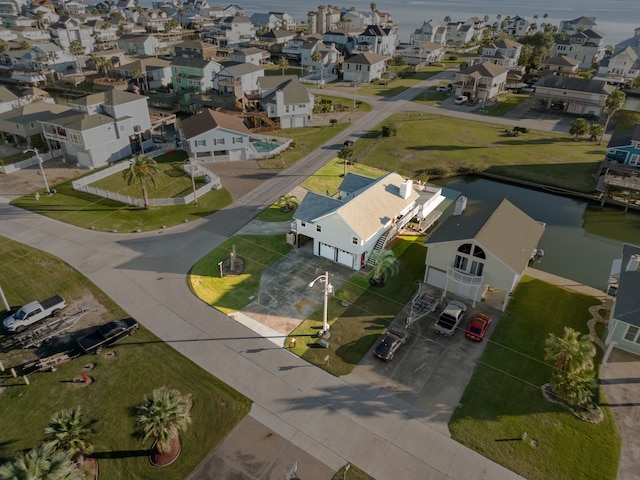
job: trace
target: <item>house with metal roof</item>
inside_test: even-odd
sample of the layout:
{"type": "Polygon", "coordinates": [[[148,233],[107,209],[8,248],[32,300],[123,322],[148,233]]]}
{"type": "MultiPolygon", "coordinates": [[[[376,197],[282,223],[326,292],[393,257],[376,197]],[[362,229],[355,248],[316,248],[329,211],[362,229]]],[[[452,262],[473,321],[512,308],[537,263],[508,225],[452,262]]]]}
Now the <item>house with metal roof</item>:
{"type": "Polygon", "coordinates": [[[624,244],[622,252],[622,258],[614,260],[612,268],[608,292],[614,295],[614,303],[610,313],[609,323],[606,332],[605,343],[608,347],[603,358],[603,363],[606,363],[613,348],[618,348],[640,356],[640,297],[638,293],[640,289],[640,247],[628,244],[624,244]]]}
{"type": "MultiPolygon", "coordinates": [[[[501,295],[502,311],[506,308],[509,300],[520,280],[544,232],[544,224],[531,218],[507,200],[503,200],[495,202],[478,203],[459,209],[434,231],[425,244],[427,250],[424,283],[443,289],[443,296],[449,292],[473,300],[474,305],[490,292],[493,298],[501,295]]],[[[467,200],[462,197],[457,201],[463,203],[467,200]]]]}
{"type": "Polygon", "coordinates": [[[269,118],[279,121],[281,129],[301,127],[306,127],[313,113],[314,97],[300,82],[295,75],[286,75],[282,76],[262,76],[257,79],[261,107],[266,113],[269,118]]]}
{"type": "Polygon", "coordinates": [[[382,249],[406,224],[416,217],[424,218],[432,212],[444,199],[439,188],[424,189],[421,185],[414,188],[412,181],[404,179],[396,173],[390,173],[377,179],[373,179],[350,173],[345,176],[336,196],[327,196],[308,192],[294,213],[291,228],[299,247],[311,241],[313,253],[358,271],[364,266],[372,252],[382,249]]]}
{"type": "Polygon", "coordinates": [[[41,120],[44,136],[51,149],[61,149],[63,157],[66,161],[88,168],[97,168],[130,156],[135,151],[144,152],[143,137],[152,127],[147,104],[147,97],[114,89],[85,96],[70,102],[71,110],[53,119],[46,121],[41,120]]]}
{"type": "Polygon", "coordinates": [[[250,146],[251,133],[240,117],[209,109],[185,119],[181,123],[182,137],[187,144],[191,156],[204,161],[224,161],[243,160],[248,158],[248,150],[250,146]]]}

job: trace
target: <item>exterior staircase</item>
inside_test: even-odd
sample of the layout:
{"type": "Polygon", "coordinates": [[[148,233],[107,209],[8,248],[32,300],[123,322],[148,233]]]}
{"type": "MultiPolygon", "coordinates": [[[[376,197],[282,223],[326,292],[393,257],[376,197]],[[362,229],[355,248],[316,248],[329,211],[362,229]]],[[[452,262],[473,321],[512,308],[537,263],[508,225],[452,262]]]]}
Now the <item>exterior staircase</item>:
{"type": "MultiPolygon", "coordinates": [[[[387,240],[388,237],[391,230],[390,229],[386,231],[379,237],[379,238],[374,247],[372,251],[372,254],[378,252],[383,249],[386,244],[387,240]]],[[[367,261],[367,265],[370,266],[374,266],[374,262],[371,257],[371,255],[370,255],[368,260],[367,261]]]]}

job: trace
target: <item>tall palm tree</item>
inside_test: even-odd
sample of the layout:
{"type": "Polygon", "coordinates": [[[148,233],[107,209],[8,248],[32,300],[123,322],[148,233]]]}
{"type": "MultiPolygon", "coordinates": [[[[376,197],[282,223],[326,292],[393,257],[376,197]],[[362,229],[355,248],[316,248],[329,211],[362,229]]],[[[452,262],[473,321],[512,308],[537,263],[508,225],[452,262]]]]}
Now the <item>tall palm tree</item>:
{"type": "Polygon", "coordinates": [[[380,283],[384,283],[389,275],[395,275],[399,268],[395,254],[392,250],[386,249],[381,249],[380,251],[374,252],[370,255],[370,260],[373,261],[373,273],[372,277],[375,282],[380,283]]]}
{"type": "Polygon", "coordinates": [[[36,26],[38,29],[42,29],[44,25],[43,24],[44,11],[40,10],[39,10],[34,13],[34,18],[36,21],[36,26]]]}
{"type": "Polygon", "coordinates": [[[68,452],[64,451],[57,451],[49,444],[45,443],[27,452],[19,454],[10,461],[0,467],[0,480],[84,480],[84,475],[73,463],[68,452]]]}
{"type": "Polygon", "coordinates": [[[447,24],[451,22],[451,17],[447,15],[447,16],[444,17],[444,23],[447,24]]]}
{"type": "Polygon", "coordinates": [[[377,4],[375,2],[371,2],[370,5],[371,11],[374,12],[375,12],[377,8],[377,4]]]}
{"type": "Polygon", "coordinates": [[[346,145],[342,147],[338,153],[338,157],[343,159],[344,161],[344,169],[343,176],[346,176],[347,172],[347,165],[349,162],[354,156],[354,152],[352,147],[346,145]]]}
{"type": "Polygon", "coordinates": [[[322,84],[323,78],[323,66],[321,62],[323,61],[323,55],[318,49],[314,50],[311,56],[311,60],[317,64],[318,64],[320,73],[320,80],[322,84]]]}
{"type": "Polygon", "coordinates": [[[285,70],[288,68],[289,64],[289,63],[286,57],[282,56],[281,56],[278,62],[278,66],[282,69],[282,75],[286,74],[285,73],[285,70]]]}
{"type": "MultiPolygon", "coordinates": [[[[605,102],[604,109],[607,115],[604,127],[604,132],[605,134],[610,120],[616,111],[620,110],[624,105],[626,98],[626,94],[620,90],[615,90],[607,96],[605,102]]],[[[602,141],[602,137],[601,136],[599,143],[600,145],[602,141]]]]}
{"type": "Polygon", "coordinates": [[[596,352],[595,346],[587,335],[583,335],[579,332],[569,327],[564,327],[564,336],[558,336],[552,333],[545,341],[545,360],[554,362],[555,368],[561,372],[578,373],[593,369],[593,362],[596,352]]]}
{"type": "Polygon", "coordinates": [[[141,186],[145,209],[149,209],[148,188],[157,186],[158,178],[160,170],[155,160],[147,155],[139,154],[134,156],[129,168],[123,171],[123,177],[128,186],[137,185],[141,186]]]}
{"type": "Polygon", "coordinates": [[[85,53],[85,49],[83,45],[77,40],[74,40],[70,43],[69,47],[69,51],[72,55],[76,56],[81,55],[85,53]]]}
{"type": "Polygon", "coordinates": [[[94,446],[88,437],[92,432],[91,421],[84,413],[80,406],[74,408],[57,412],[51,418],[49,423],[44,431],[45,436],[44,441],[52,446],[56,450],[68,451],[72,459],[79,459],[82,461],[84,456],[93,452],[94,446]]]}
{"type": "Polygon", "coordinates": [[[189,410],[191,401],[189,395],[184,395],[180,391],[163,386],[155,390],[150,394],[146,396],[143,402],[137,408],[136,425],[145,442],[150,438],[155,438],[157,451],[162,454],[168,452],[173,442],[179,435],[179,431],[185,431],[191,420],[189,410]]]}

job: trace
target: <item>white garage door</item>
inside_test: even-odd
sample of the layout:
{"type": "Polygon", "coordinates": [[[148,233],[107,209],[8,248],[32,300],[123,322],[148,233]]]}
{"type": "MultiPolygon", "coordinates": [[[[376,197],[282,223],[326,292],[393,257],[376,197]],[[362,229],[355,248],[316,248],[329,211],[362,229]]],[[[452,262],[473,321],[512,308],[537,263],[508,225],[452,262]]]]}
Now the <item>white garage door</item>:
{"type": "Polygon", "coordinates": [[[430,266],[428,269],[427,279],[426,283],[437,287],[443,289],[445,288],[446,280],[446,272],[435,268],[430,266]]]}
{"type": "Polygon", "coordinates": [[[304,127],[305,125],[305,118],[303,117],[295,117],[294,122],[294,126],[297,127],[304,127]]]}
{"type": "Polygon", "coordinates": [[[320,243],[320,256],[331,260],[334,261],[336,260],[335,249],[336,251],[335,247],[322,243],[320,243]]]}
{"type": "Polygon", "coordinates": [[[354,256],[352,253],[339,249],[338,252],[338,260],[337,258],[338,263],[342,264],[350,268],[353,268],[354,264],[354,256]]]}

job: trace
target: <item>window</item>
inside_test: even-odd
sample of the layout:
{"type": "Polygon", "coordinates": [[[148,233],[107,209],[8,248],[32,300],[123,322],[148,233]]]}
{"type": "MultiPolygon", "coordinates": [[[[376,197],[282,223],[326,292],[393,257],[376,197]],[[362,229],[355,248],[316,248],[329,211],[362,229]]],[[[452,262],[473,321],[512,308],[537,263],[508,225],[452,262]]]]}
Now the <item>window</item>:
{"type": "Polygon", "coordinates": [[[239,143],[243,143],[243,137],[233,137],[233,142],[234,144],[239,143]]]}
{"type": "Polygon", "coordinates": [[[486,257],[485,253],[481,247],[475,246],[474,249],[473,256],[482,259],[486,259],[486,257]]]}
{"type": "Polygon", "coordinates": [[[202,140],[195,140],[195,146],[197,147],[202,146],[206,146],[206,140],[204,139],[200,139],[202,140]]]}
{"type": "Polygon", "coordinates": [[[354,245],[358,245],[359,241],[358,242],[358,237],[354,236],[352,236],[352,244],[354,245]]]}
{"type": "Polygon", "coordinates": [[[455,268],[462,271],[466,271],[467,266],[468,262],[468,258],[458,255],[456,255],[454,264],[454,268],[455,268]]]}
{"type": "Polygon", "coordinates": [[[305,221],[301,221],[301,227],[306,227],[306,223],[305,221]]]}
{"type": "Polygon", "coordinates": [[[472,261],[471,268],[469,272],[471,275],[478,276],[482,276],[484,265],[483,263],[475,261],[472,261]]]}
{"type": "Polygon", "coordinates": [[[469,244],[464,244],[459,247],[457,251],[463,254],[469,255],[471,254],[472,244],[468,243],[469,244]]]}
{"type": "Polygon", "coordinates": [[[223,138],[217,138],[215,139],[214,140],[214,145],[224,145],[225,143],[225,139],[223,138]]]}
{"type": "Polygon", "coordinates": [[[69,138],[72,143],[77,144],[81,144],[81,138],[78,132],[69,131],[69,138]]]}
{"type": "Polygon", "coordinates": [[[640,165],[640,154],[633,154],[631,156],[629,164],[635,166],[636,166],[640,165]]]}
{"type": "Polygon", "coordinates": [[[624,339],[628,341],[636,343],[640,343],[639,335],[640,331],[639,327],[633,325],[629,325],[626,334],[624,335],[624,339]]]}
{"type": "Polygon", "coordinates": [[[30,128],[33,129],[36,127],[36,123],[34,122],[30,122],[29,125],[30,128]]]}
{"type": "Polygon", "coordinates": [[[322,230],[322,229],[321,225],[316,225],[316,230],[317,232],[321,232],[322,230]]]}

